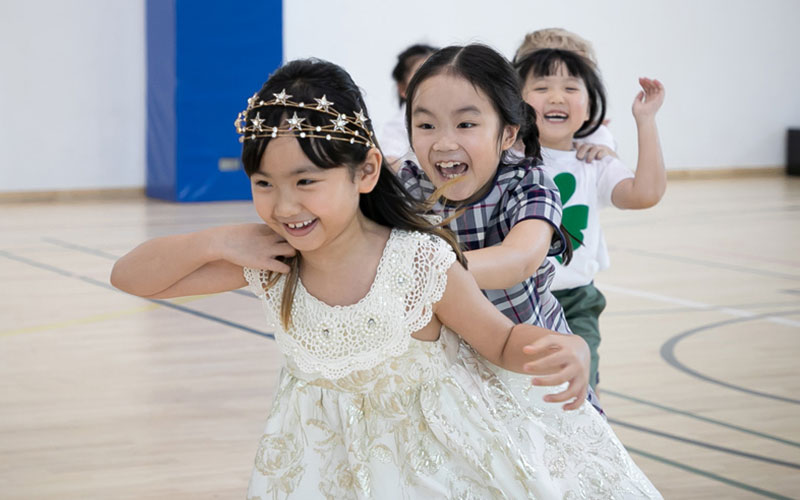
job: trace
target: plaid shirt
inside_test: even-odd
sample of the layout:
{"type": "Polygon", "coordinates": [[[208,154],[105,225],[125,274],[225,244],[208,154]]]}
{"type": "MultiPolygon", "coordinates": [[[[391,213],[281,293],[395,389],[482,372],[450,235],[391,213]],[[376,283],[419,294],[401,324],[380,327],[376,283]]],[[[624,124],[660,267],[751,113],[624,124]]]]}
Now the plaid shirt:
{"type": "MultiPolygon", "coordinates": [[[[450,227],[465,250],[474,250],[500,244],[515,224],[530,219],[544,220],[553,226],[554,232],[547,256],[560,255],[565,249],[566,241],[560,229],[562,209],[558,188],[542,169],[532,164],[531,159],[527,158],[517,163],[500,163],[491,188],[485,197],[467,207],[461,215],[450,222],[450,227]]],[[[525,323],[564,333],[572,333],[567,324],[562,307],[549,289],[555,271],[554,266],[548,259],[544,259],[534,275],[505,290],[483,290],[484,295],[502,312],[516,324],[525,323]]],[[[413,198],[426,201],[435,191],[435,187],[418,165],[411,161],[406,161],[397,174],[401,182],[413,198]]],[[[436,214],[446,218],[464,207],[450,207],[437,202],[433,209],[436,214]]],[[[590,386],[587,400],[604,416],[603,411],[596,396],[590,386]]]]}
{"type": "MultiPolygon", "coordinates": [[[[548,255],[561,255],[565,247],[565,240],[559,228],[561,221],[561,205],[558,189],[550,178],[538,167],[534,166],[527,159],[517,164],[500,163],[491,190],[484,198],[466,208],[465,212],[450,223],[450,227],[465,250],[474,250],[501,244],[513,226],[527,219],[541,219],[552,225],[554,232],[548,255]]],[[[502,290],[484,290],[483,292],[495,306],[515,323],[527,323],[561,332],[570,332],[561,307],[549,289],[554,273],[554,265],[545,258],[536,273],[510,288],[502,290]]],[[[419,166],[408,160],[397,174],[412,197],[423,200],[428,199],[436,189],[419,166]]],[[[445,218],[453,214],[458,208],[436,203],[434,211],[445,218]]]]}

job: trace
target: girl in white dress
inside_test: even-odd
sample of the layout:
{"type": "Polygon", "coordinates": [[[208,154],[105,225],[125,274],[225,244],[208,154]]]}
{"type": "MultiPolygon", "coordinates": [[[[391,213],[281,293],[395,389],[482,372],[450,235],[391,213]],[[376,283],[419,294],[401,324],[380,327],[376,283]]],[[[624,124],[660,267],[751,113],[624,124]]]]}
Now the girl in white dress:
{"type": "Polygon", "coordinates": [[[461,338],[489,362],[538,377],[551,385],[586,378],[588,350],[580,337],[560,334],[530,325],[515,325],[482,296],[451,236],[419,215],[425,209],[410,199],[383,161],[360,92],[344,70],[325,61],[293,61],[276,71],[235,122],[243,143],[243,162],[251,181],[255,208],[264,223],[229,226],[147,241],[117,261],[111,283],[124,291],[146,297],[170,297],[218,292],[248,286],[261,300],[285,361],[265,431],[259,443],[247,498],[406,498],[660,498],[657,492],[632,461],[601,416],[588,405],[567,413],[555,405],[524,408],[479,359],[457,355],[461,338]]]}

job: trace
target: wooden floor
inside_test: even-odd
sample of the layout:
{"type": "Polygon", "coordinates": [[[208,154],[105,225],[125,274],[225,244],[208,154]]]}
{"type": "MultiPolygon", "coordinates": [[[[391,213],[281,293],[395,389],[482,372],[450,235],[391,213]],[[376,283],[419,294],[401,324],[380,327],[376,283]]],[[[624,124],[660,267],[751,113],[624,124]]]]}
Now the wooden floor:
{"type": "MultiPolygon", "coordinates": [[[[0,490],[0,499],[90,499],[243,498],[258,440],[270,404],[279,361],[276,345],[266,334],[257,301],[243,292],[168,301],[146,300],[119,293],[107,284],[113,260],[145,238],[256,218],[247,203],[177,205],[136,199],[115,202],[19,203],[0,205],[0,490]]],[[[616,431],[637,462],[668,499],[794,498],[800,491],[800,179],[768,178],[671,182],[665,199],[656,209],[640,212],[606,211],[602,217],[613,264],[596,281],[610,304],[602,317],[601,398],[616,431]]]]}

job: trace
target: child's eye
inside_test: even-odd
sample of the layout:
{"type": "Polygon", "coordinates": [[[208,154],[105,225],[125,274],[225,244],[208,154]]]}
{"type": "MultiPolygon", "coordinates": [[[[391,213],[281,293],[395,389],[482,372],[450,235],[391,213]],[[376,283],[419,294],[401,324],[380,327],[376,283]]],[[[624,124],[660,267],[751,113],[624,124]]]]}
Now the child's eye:
{"type": "Polygon", "coordinates": [[[458,128],[472,128],[476,126],[477,126],[477,124],[472,122],[462,122],[458,124],[458,128]]]}
{"type": "Polygon", "coordinates": [[[579,89],[575,87],[567,87],[566,90],[571,92],[575,92],[579,91],[579,89]]]}
{"type": "Polygon", "coordinates": [[[267,181],[263,180],[259,180],[255,182],[255,186],[263,188],[270,187],[270,185],[267,181]]]}
{"type": "Polygon", "coordinates": [[[540,87],[535,87],[533,90],[537,92],[543,92],[547,90],[547,87],[546,87],[538,86],[540,87]]]}
{"type": "Polygon", "coordinates": [[[310,179],[302,179],[298,181],[298,185],[304,186],[313,184],[313,183],[317,181],[310,179]]]}
{"type": "Polygon", "coordinates": [[[433,125],[429,123],[421,123],[417,125],[418,128],[427,130],[429,129],[433,129],[433,125]]]}

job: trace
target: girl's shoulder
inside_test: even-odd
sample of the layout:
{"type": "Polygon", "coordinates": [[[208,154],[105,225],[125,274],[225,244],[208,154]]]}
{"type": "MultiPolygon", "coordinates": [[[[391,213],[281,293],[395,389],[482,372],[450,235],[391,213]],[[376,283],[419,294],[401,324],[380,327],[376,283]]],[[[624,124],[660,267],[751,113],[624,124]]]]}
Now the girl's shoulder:
{"type": "Polygon", "coordinates": [[[420,200],[428,197],[435,189],[432,183],[427,177],[424,172],[414,161],[406,160],[398,170],[396,175],[400,182],[413,198],[420,200]]]}
{"type": "MultiPolygon", "coordinates": [[[[417,230],[409,230],[396,228],[392,230],[392,239],[395,245],[399,250],[404,251],[413,256],[417,256],[421,253],[436,254],[440,254],[455,253],[450,244],[444,239],[436,234],[426,232],[417,230]]],[[[435,224],[442,221],[440,216],[425,216],[434,218],[430,221],[435,224]]]]}
{"type": "Polygon", "coordinates": [[[410,160],[405,160],[402,164],[398,170],[396,174],[401,180],[408,178],[424,178],[425,176],[424,171],[414,161],[410,160]]]}
{"type": "Polygon", "coordinates": [[[501,191],[524,191],[534,187],[538,188],[543,187],[550,188],[554,186],[551,176],[544,170],[541,160],[529,157],[524,158],[516,158],[515,161],[506,162],[502,162],[498,168],[498,173],[496,182],[501,191]]]}

